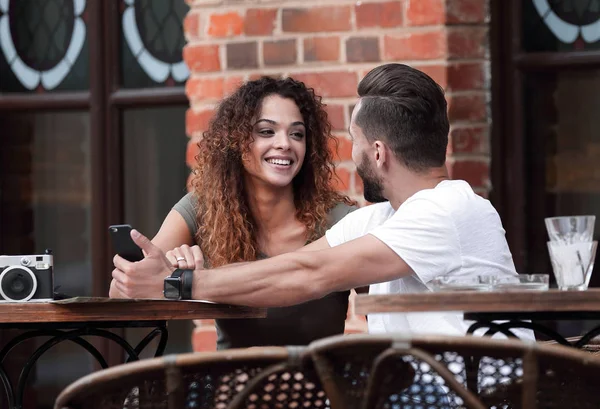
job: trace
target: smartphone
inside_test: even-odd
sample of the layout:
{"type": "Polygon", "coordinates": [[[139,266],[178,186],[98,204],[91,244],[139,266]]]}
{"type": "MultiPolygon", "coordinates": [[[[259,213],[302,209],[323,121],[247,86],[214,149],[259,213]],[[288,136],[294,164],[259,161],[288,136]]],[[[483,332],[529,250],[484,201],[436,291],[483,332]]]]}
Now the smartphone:
{"type": "Polygon", "coordinates": [[[133,241],[130,234],[132,229],[130,225],[125,224],[123,225],[113,225],[109,226],[109,230],[113,245],[114,251],[123,258],[131,262],[139,261],[144,258],[143,252],[133,241]]]}

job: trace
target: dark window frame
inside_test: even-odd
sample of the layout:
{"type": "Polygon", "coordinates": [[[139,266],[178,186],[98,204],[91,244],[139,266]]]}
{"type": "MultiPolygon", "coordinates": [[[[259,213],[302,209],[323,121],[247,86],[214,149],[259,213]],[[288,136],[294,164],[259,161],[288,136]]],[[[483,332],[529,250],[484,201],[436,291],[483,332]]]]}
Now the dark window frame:
{"type": "MultiPolygon", "coordinates": [[[[88,91],[80,91],[36,93],[0,93],[0,112],[38,111],[59,111],[82,110],[89,112],[91,132],[90,138],[91,160],[91,238],[92,296],[108,296],[112,266],[112,250],[107,232],[107,225],[124,222],[123,161],[123,134],[122,117],[124,109],[148,106],[158,107],[189,104],[183,85],[164,87],[134,89],[121,87],[120,46],[121,21],[120,14],[120,0],[106,1],[91,1],[87,3],[87,31],[90,49],[90,87],[88,91]]],[[[122,362],[122,350],[107,341],[100,341],[99,349],[108,359],[109,366],[122,362]]]]}
{"type": "MultiPolygon", "coordinates": [[[[524,142],[529,136],[524,134],[525,126],[525,108],[523,102],[523,88],[525,75],[536,72],[545,73],[559,72],[563,70],[587,70],[600,68],[600,51],[536,52],[527,52],[521,47],[522,29],[522,0],[490,0],[490,12],[491,16],[490,35],[492,79],[492,123],[491,136],[492,158],[491,172],[492,190],[489,197],[501,215],[507,234],[507,239],[513,255],[517,271],[525,272],[540,264],[540,255],[530,254],[528,240],[546,238],[546,231],[537,227],[532,227],[530,220],[551,211],[544,199],[545,185],[534,181],[545,181],[545,170],[527,157],[524,142]]],[[[542,140],[529,142],[542,144],[542,140]]]]}

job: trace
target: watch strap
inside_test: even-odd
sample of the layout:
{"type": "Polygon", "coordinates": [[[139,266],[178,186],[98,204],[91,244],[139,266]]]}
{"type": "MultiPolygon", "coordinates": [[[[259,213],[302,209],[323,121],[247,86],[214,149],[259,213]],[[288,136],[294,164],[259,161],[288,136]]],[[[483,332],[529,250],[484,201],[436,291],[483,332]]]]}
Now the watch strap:
{"type": "Polygon", "coordinates": [[[191,300],[192,298],[193,271],[193,270],[189,269],[185,269],[187,270],[182,270],[181,284],[181,299],[186,300],[191,300]]]}

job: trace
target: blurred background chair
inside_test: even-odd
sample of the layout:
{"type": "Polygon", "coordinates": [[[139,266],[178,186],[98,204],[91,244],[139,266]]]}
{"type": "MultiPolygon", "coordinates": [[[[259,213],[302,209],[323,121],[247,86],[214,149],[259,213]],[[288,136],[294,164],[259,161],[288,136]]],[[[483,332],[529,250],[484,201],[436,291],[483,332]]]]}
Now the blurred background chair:
{"type": "Polygon", "coordinates": [[[173,355],[126,364],[100,371],[82,378],[65,389],[56,400],[55,409],[144,409],[148,408],[173,409],[191,408],[208,409],[245,408],[249,409],[270,408],[326,408],[326,398],[317,380],[301,368],[305,360],[302,348],[266,347],[205,353],[173,355]],[[234,398],[244,390],[250,392],[232,403],[234,398]],[[263,371],[267,376],[257,377],[263,371]]]}
{"type": "Polygon", "coordinates": [[[352,335],[328,338],[311,344],[309,348],[324,388],[333,409],[351,409],[452,408],[600,408],[600,394],[596,393],[596,380],[600,375],[600,360],[597,356],[571,348],[516,340],[499,340],[475,337],[407,337],[387,335],[352,335]]]}

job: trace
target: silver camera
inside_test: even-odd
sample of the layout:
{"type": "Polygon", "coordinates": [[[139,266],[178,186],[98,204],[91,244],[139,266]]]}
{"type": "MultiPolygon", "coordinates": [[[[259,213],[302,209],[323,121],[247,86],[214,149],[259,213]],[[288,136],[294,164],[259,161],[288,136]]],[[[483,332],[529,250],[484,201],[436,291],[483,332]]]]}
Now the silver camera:
{"type": "Polygon", "coordinates": [[[4,255],[0,256],[0,302],[15,302],[38,301],[53,300],[53,257],[47,249],[46,254],[36,255],[20,255],[10,256],[4,255]]]}

